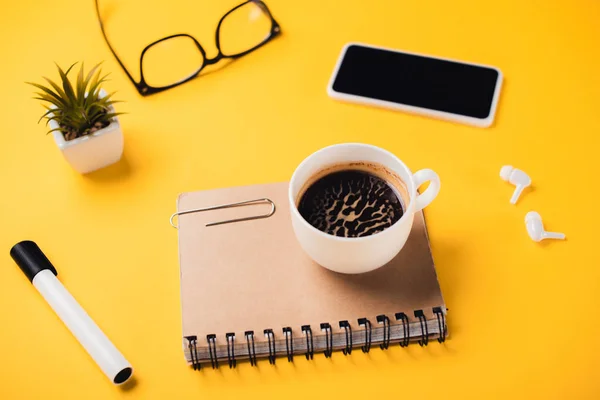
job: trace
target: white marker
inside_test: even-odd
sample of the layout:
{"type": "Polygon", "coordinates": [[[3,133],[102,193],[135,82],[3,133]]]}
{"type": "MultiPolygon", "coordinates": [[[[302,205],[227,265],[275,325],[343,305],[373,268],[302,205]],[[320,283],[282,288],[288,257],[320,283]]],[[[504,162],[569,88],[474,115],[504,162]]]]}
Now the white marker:
{"type": "Polygon", "coordinates": [[[502,166],[500,173],[500,177],[504,180],[516,186],[516,188],[510,201],[511,204],[516,204],[523,190],[527,187],[531,185],[531,180],[529,176],[524,172],[511,166],[502,166]]]}
{"type": "Polygon", "coordinates": [[[133,371],[130,364],[88,315],[56,277],[57,271],[38,246],[33,241],[22,241],[14,246],[10,251],[10,255],[59,317],[98,365],[107,377],[115,384],[122,384],[130,378],[133,371]]]}
{"type": "Polygon", "coordinates": [[[531,211],[526,215],[525,220],[526,228],[531,239],[537,242],[539,242],[545,239],[550,239],[565,240],[565,234],[556,232],[548,232],[544,230],[543,223],[540,214],[534,211],[531,211]]]}

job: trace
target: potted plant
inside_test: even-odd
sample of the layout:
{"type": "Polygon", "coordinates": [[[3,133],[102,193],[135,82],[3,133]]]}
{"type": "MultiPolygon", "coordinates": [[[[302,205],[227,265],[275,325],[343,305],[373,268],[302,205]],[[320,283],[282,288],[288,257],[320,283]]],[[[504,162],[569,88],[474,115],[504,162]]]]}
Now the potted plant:
{"type": "Polygon", "coordinates": [[[68,75],[76,63],[65,71],[57,65],[62,85],[60,86],[44,76],[50,87],[35,83],[27,82],[40,90],[36,95],[35,99],[43,101],[46,111],[38,122],[45,118],[50,129],[47,133],[52,133],[56,144],[66,159],[75,170],[83,174],[91,172],[119,161],[123,152],[123,136],[117,115],[122,114],[115,111],[114,106],[118,101],[112,100],[113,93],[108,94],[99,86],[106,81],[106,75],[101,76],[100,63],[94,67],[84,76],[83,62],[74,85],[70,81],[68,75]]]}

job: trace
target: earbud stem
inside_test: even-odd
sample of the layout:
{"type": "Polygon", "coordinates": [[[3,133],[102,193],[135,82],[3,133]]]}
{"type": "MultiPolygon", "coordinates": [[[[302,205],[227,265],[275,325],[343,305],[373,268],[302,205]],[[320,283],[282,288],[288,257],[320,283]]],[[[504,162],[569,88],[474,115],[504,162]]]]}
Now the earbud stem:
{"type": "Polygon", "coordinates": [[[546,239],[558,239],[560,240],[565,239],[565,234],[561,233],[553,232],[544,232],[543,234],[543,238],[546,239]]]}
{"type": "Polygon", "coordinates": [[[511,204],[516,204],[521,194],[525,187],[526,186],[521,185],[517,185],[517,186],[510,201],[511,204]]]}

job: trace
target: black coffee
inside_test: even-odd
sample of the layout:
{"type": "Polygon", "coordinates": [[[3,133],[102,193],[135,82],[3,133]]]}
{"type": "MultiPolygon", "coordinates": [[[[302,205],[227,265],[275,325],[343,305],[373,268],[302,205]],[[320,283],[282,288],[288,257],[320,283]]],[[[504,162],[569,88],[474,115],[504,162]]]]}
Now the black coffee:
{"type": "Polygon", "coordinates": [[[384,230],[400,219],[404,212],[402,203],[395,191],[386,181],[377,176],[361,170],[353,170],[349,169],[331,173],[319,179],[308,188],[302,196],[298,204],[298,209],[303,218],[317,229],[329,234],[344,237],[358,237],[371,235],[384,230]]]}

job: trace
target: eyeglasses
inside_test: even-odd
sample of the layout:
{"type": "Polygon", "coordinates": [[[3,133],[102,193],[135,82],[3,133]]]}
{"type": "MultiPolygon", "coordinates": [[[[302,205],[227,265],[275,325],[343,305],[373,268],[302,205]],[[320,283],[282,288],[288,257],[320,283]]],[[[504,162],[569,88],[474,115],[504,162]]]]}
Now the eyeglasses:
{"type": "Polygon", "coordinates": [[[215,39],[218,54],[213,59],[208,59],[203,48],[195,38],[187,34],[176,34],[157,40],[144,48],[140,56],[140,82],[135,80],[116,53],[107,37],[100,14],[98,0],[94,0],[102,34],[110,50],[127,76],[142,96],[153,94],[175,87],[189,81],[199,75],[206,66],[214,64],[223,59],[235,59],[250,53],[267,43],[280,33],[280,27],[264,2],[257,0],[250,0],[240,4],[229,11],[221,18],[216,28],[215,39]]]}

